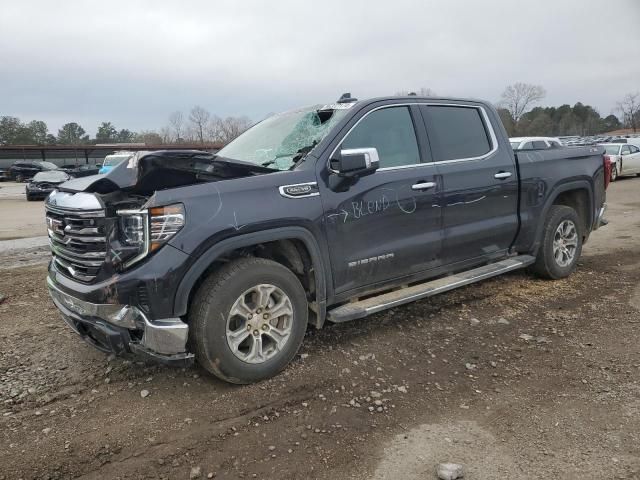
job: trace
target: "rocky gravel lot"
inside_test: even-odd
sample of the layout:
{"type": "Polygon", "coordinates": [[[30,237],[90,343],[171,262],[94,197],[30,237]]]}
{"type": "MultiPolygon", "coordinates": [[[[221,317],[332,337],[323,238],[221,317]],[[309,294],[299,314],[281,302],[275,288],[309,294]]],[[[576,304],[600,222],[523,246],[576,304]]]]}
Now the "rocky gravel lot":
{"type": "Polygon", "coordinates": [[[539,479],[640,478],[640,245],[640,178],[615,183],[609,190],[610,226],[595,233],[574,276],[552,283],[518,272],[357,321],[310,331],[295,362],[276,378],[253,386],[231,386],[218,381],[197,368],[175,369],[105,356],[81,342],[63,323],[48,298],[44,281],[47,260],[41,249],[0,254],[0,479],[124,478],[401,479],[434,479],[438,462],[463,463],[466,479],[522,478],[539,479]]]}

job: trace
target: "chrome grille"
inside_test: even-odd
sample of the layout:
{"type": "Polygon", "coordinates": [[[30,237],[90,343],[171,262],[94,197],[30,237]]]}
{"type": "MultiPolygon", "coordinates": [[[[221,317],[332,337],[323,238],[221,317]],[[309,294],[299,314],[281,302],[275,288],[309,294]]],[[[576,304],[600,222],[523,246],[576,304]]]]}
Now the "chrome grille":
{"type": "Polygon", "coordinates": [[[103,210],[79,211],[74,211],[57,208],[46,205],[46,217],[49,241],[54,260],[62,273],[66,275],[84,282],[89,282],[95,278],[106,258],[107,245],[103,210]]]}

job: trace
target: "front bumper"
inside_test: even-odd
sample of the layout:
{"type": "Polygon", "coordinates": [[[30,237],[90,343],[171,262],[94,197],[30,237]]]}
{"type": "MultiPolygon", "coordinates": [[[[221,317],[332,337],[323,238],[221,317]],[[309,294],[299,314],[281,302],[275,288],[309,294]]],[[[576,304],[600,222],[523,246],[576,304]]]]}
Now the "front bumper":
{"type": "Polygon", "coordinates": [[[80,299],[66,293],[56,286],[55,282],[48,275],[47,282],[50,295],[55,305],[61,312],[64,320],[71,328],[91,345],[99,350],[120,355],[132,353],[165,363],[183,365],[193,363],[193,355],[185,350],[188,337],[188,326],[178,318],[170,318],[152,321],[139,309],[134,306],[115,304],[95,304],[80,299]]]}

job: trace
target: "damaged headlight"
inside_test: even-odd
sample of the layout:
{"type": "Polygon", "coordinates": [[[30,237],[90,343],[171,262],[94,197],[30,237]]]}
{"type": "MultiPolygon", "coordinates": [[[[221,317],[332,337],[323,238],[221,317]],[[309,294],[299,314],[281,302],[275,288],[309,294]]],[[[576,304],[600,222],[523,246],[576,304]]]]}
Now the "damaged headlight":
{"type": "Polygon", "coordinates": [[[151,251],[155,251],[169,240],[183,228],[185,221],[184,207],[181,203],[162,207],[154,207],[149,210],[151,243],[151,251]]]}
{"type": "Polygon", "coordinates": [[[184,207],[181,203],[167,206],[155,207],[145,210],[118,210],[118,238],[119,248],[114,249],[114,263],[122,265],[126,268],[143,259],[150,253],[156,251],[183,228],[185,221],[184,207]]]}

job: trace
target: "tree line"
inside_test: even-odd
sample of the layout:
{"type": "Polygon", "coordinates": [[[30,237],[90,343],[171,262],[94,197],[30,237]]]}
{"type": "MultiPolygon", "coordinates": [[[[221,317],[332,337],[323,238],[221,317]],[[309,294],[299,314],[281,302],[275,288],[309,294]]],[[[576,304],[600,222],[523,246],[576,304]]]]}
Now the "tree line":
{"type": "Polygon", "coordinates": [[[509,136],[562,136],[569,135],[588,136],[600,134],[624,128],[631,128],[635,133],[640,123],[640,93],[630,93],[624,96],[616,105],[615,111],[621,113],[622,121],[614,113],[602,118],[596,108],[579,102],[572,106],[565,104],[558,107],[532,107],[546,96],[546,92],[542,86],[523,83],[516,83],[505,88],[497,105],[500,116],[509,136]]]}
{"type": "MultiPolygon", "coordinates": [[[[226,143],[237,137],[251,125],[251,120],[245,116],[220,118],[197,104],[186,115],[179,111],[172,112],[168,117],[168,123],[158,131],[152,130],[133,131],[126,129],[117,129],[112,122],[103,122],[98,126],[96,136],[92,139],[77,122],[66,123],[58,130],[57,135],[50,133],[45,122],[38,120],[23,123],[18,117],[0,116],[0,145],[87,145],[103,143],[142,143],[153,145],[179,143],[190,144],[226,143]]],[[[627,127],[636,132],[640,125],[640,92],[627,94],[617,103],[615,111],[620,114],[620,118],[613,114],[604,117],[593,107],[579,102],[572,106],[565,104],[558,107],[533,106],[545,99],[546,93],[544,87],[519,82],[505,88],[496,106],[509,136],[532,136],[595,135],[627,127]]],[[[422,87],[418,91],[421,96],[436,96],[435,92],[429,88],[422,87]]],[[[396,95],[417,95],[405,90],[396,92],[396,95]]]]}
{"type": "Polygon", "coordinates": [[[87,145],[107,143],[142,143],[153,145],[180,143],[189,144],[226,143],[238,136],[251,125],[251,121],[247,116],[222,118],[211,114],[205,109],[195,105],[186,117],[179,111],[171,113],[168,118],[168,124],[158,131],[152,130],[132,131],[128,129],[119,129],[111,122],[102,122],[98,127],[95,137],[91,138],[80,124],[73,122],[66,123],[58,131],[56,136],[50,132],[46,123],[40,120],[25,122],[14,116],[0,116],[0,145],[87,145]]]}
{"type": "MultiPolygon", "coordinates": [[[[621,119],[613,113],[603,118],[595,107],[578,102],[572,106],[565,104],[558,107],[532,107],[546,97],[546,91],[542,86],[518,82],[505,88],[496,107],[509,136],[559,136],[572,135],[587,136],[600,134],[624,128],[631,128],[635,133],[640,126],[640,92],[627,94],[616,104],[615,111],[621,115],[621,119]]],[[[438,96],[431,88],[422,87],[418,90],[399,90],[394,94],[398,96],[414,95],[421,96],[438,96]]]]}

